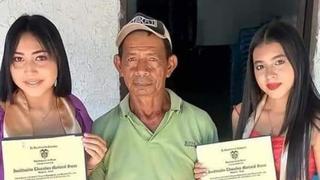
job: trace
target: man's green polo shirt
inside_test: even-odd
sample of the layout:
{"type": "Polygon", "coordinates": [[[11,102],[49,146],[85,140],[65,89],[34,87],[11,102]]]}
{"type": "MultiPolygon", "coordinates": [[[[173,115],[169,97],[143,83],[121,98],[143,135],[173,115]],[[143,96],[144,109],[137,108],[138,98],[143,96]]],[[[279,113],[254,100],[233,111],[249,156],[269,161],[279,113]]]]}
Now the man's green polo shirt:
{"type": "Polygon", "coordinates": [[[92,174],[89,180],[161,180],[183,180],[194,179],[193,170],[196,159],[196,151],[195,146],[204,144],[213,143],[218,141],[217,130],[212,120],[206,112],[184,101],[172,91],[167,88],[171,101],[171,107],[154,133],[147,128],[130,110],[129,105],[129,96],[127,96],[121,101],[119,105],[95,121],[93,127],[93,133],[97,134],[107,141],[108,147],[108,152],[103,160],[92,174]]]}

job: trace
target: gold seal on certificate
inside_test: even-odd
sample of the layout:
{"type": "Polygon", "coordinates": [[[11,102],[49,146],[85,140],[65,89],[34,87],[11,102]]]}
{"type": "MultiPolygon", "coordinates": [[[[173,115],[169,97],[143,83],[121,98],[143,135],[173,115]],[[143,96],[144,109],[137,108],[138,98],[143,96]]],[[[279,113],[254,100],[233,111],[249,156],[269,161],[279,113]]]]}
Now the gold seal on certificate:
{"type": "Polygon", "coordinates": [[[85,180],[86,176],[85,155],[82,140],[82,136],[70,135],[65,136],[40,138],[20,139],[6,139],[2,141],[2,145],[4,168],[4,173],[5,179],[12,180],[30,180],[32,179],[41,180],[53,179],[58,180],[85,180]]]}
{"type": "Polygon", "coordinates": [[[202,179],[207,180],[229,180],[233,179],[242,180],[276,180],[276,177],[274,163],[271,140],[270,135],[261,137],[223,142],[205,145],[197,146],[197,155],[198,159],[204,166],[208,168],[208,174],[202,179]]]}

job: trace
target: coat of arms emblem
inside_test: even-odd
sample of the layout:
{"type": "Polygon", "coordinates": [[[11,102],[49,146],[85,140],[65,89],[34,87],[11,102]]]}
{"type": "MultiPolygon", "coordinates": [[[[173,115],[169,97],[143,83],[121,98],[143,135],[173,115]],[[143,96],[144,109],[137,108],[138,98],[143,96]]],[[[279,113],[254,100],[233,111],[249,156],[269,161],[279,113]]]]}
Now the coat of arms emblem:
{"type": "Polygon", "coordinates": [[[230,154],[232,158],[236,160],[237,158],[238,160],[239,152],[236,150],[232,151],[231,150],[230,154]]]}
{"type": "Polygon", "coordinates": [[[47,149],[41,149],[40,152],[41,157],[44,159],[46,159],[48,156],[49,150],[47,149]]]}

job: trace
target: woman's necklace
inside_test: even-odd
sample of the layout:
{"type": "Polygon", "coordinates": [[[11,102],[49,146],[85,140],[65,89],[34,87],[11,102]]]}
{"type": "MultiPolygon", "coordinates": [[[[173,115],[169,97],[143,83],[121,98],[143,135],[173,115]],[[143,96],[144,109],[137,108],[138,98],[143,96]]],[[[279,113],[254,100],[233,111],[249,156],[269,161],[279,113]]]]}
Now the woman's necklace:
{"type": "Polygon", "coordinates": [[[49,135],[61,134],[65,134],[65,129],[64,131],[63,125],[61,121],[61,116],[58,107],[58,101],[56,98],[51,104],[50,108],[40,119],[38,114],[38,120],[32,122],[33,131],[33,135],[44,135],[51,134],[49,135]]]}
{"type": "Polygon", "coordinates": [[[56,105],[52,105],[51,107],[50,105],[50,108],[46,114],[45,113],[41,120],[42,122],[46,121],[49,116],[54,108],[52,108],[56,105]]]}
{"type": "Polygon", "coordinates": [[[270,110],[271,112],[270,108],[268,111],[267,109],[267,117],[270,128],[270,134],[268,135],[274,136],[275,134],[274,129],[275,129],[272,121],[270,117],[270,110]]]}
{"type": "Polygon", "coordinates": [[[269,125],[270,131],[270,135],[272,136],[276,136],[280,135],[282,127],[282,126],[284,119],[284,114],[280,113],[274,113],[274,116],[270,115],[272,111],[270,110],[272,109],[268,109],[266,110],[265,110],[267,114],[267,121],[269,125]],[[272,120],[271,118],[272,116],[272,120]]]}
{"type": "Polygon", "coordinates": [[[46,124],[48,120],[49,119],[53,119],[51,118],[50,118],[57,107],[57,104],[56,99],[54,100],[50,103],[49,109],[44,113],[40,114],[40,113],[39,111],[36,115],[35,111],[33,115],[32,115],[34,120],[32,122],[33,126],[36,127],[41,126],[41,124],[46,124]]]}

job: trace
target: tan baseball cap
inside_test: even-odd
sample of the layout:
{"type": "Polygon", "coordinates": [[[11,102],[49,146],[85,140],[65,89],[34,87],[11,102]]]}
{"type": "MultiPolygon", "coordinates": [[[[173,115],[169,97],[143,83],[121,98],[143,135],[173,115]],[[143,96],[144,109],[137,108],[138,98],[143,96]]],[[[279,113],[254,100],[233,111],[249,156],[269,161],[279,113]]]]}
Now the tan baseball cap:
{"type": "Polygon", "coordinates": [[[172,49],[172,44],[169,32],[168,31],[164,24],[160,21],[153,18],[145,15],[141,13],[137,13],[127,24],[122,27],[117,36],[116,43],[117,46],[119,47],[125,38],[132,32],[138,30],[143,30],[148,31],[154,34],[160,38],[163,39],[168,39],[168,40],[170,44],[170,48],[172,49]]]}

